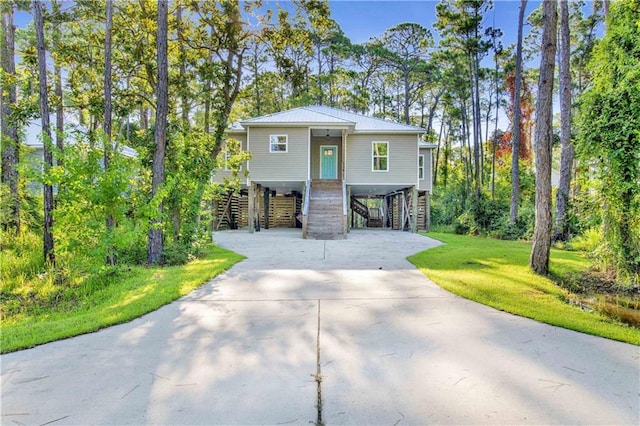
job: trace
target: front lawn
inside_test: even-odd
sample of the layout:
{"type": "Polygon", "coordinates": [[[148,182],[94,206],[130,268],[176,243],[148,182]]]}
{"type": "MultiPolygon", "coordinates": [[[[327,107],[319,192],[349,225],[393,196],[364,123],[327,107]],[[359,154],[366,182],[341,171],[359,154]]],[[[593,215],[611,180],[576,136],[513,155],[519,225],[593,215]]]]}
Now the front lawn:
{"type": "MultiPolygon", "coordinates": [[[[216,247],[210,247],[204,257],[181,266],[164,267],[133,267],[117,272],[108,284],[88,294],[75,293],[73,300],[62,303],[51,301],[50,305],[27,309],[3,317],[0,329],[0,352],[5,353],[31,347],[36,345],[95,331],[113,325],[129,321],[159,308],[187,294],[210,279],[228,269],[243,258],[241,255],[216,247]]],[[[0,308],[6,308],[7,298],[3,298],[0,308]]]]}
{"type": "MultiPolygon", "coordinates": [[[[427,236],[443,241],[445,245],[410,256],[409,260],[434,282],[450,292],[500,310],[565,328],[634,344],[640,346],[640,330],[616,321],[596,312],[589,312],[568,303],[568,292],[555,284],[552,279],[537,275],[529,269],[528,264],[531,247],[530,243],[438,233],[431,233],[427,236]]],[[[559,277],[585,270],[590,262],[575,252],[552,249],[550,267],[552,276],[559,277]]]]}

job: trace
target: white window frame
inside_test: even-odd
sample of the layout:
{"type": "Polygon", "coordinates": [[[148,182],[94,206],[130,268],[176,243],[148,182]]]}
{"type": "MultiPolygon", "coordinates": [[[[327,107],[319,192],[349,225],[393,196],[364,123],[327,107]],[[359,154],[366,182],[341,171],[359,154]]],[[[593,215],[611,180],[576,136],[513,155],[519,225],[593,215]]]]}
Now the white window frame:
{"type": "Polygon", "coordinates": [[[231,153],[229,152],[228,147],[225,147],[224,154],[224,171],[231,171],[231,170],[229,166],[229,161],[231,157],[231,153]]]}
{"type": "Polygon", "coordinates": [[[390,154],[389,145],[390,145],[388,141],[372,141],[372,147],[371,156],[372,160],[371,167],[372,172],[389,172],[390,168],[390,154]],[[386,150],[386,156],[379,155],[375,155],[375,144],[386,144],[387,149],[386,150]],[[376,162],[376,158],[386,158],[386,169],[376,169],[375,166],[376,162]]]}
{"type": "Polygon", "coordinates": [[[424,180],[425,178],[425,156],[424,154],[420,154],[418,158],[418,174],[419,180],[424,180]]]}
{"type": "Polygon", "coordinates": [[[273,134],[269,136],[269,153],[281,154],[282,153],[288,153],[288,135],[284,134],[273,134]],[[282,137],[284,138],[284,144],[285,150],[273,150],[274,144],[274,138],[276,138],[275,141],[276,139],[275,145],[282,145],[283,143],[278,139],[282,137]]]}

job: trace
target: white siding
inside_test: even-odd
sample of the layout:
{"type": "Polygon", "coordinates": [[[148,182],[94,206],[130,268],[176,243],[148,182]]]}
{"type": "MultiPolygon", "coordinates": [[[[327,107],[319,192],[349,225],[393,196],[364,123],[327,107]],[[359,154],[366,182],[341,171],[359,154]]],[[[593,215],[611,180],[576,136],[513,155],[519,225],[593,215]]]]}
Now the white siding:
{"type": "Polygon", "coordinates": [[[432,193],[432,177],[433,175],[432,168],[433,150],[430,148],[420,148],[420,155],[424,155],[424,179],[419,181],[419,190],[426,190],[432,193]]]}
{"type": "Polygon", "coordinates": [[[418,172],[417,147],[417,139],[415,134],[398,135],[390,134],[353,134],[347,136],[346,149],[346,180],[348,184],[372,184],[405,185],[410,186],[416,184],[418,172]],[[388,162],[388,171],[372,171],[372,145],[373,141],[388,142],[389,157],[388,162]]]}
{"type": "Polygon", "coordinates": [[[309,134],[309,128],[291,127],[251,127],[249,131],[249,141],[248,146],[253,156],[249,163],[250,181],[306,181],[308,176],[308,168],[309,160],[308,156],[309,134]],[[276,135],[288,135],[288,151],[284,153],[269,153],[270,144],[269,136],[276,135]]]}

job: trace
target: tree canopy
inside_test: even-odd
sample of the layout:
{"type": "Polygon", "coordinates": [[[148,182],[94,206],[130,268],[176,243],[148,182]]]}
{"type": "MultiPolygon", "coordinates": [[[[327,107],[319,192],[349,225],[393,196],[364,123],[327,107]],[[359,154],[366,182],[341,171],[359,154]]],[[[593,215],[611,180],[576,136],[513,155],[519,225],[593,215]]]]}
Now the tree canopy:
{"type": "MultiPolygon", "coordinates": [[[[42,6],[42,20],[16,29],[13,16],[17,10],[30,13],[37,2],[2,1],[2,230],[17,237],[30,232],[44,238],[43,227],[56,223],[52,234],[58,261],[63,266],[76,257],[83,268],[107,257],[112,263],[183,262],[197,254],[209,236],[214,199],[239,189],[240,164],[251,155],[232,142],[222,151],[229,123],[302,105],[321,104],[424,127],[424,142],[434,143],[432,223],[460,232],[529,240],[534,231],[535,160],[531,143],[540,93],[533,89],[541,71],[530,66],[532,57],[541,54],[542,8],[535,9],[524,23],[526,1],[522,1],[522,49],[503,45],[500,23],[487,26],[495,4],[488,0],[444,0],[435,5],[436,23],[428,28],[420,15],[411,22],[400,22],[360,44],[349,39],[332,14],[327,0],[298,0],[286,3],[176,0],[167,3],[166,106],[159,92],[165,82],[158,48],[158,1],[53,1],[42,6]],[[48,100],[56,117],[55,131],[42,139],[48,149],[46,167],[31,158],[24,139],[29,122],[50,116],[40,110],[40,102],[48,100]],[[223,161],[234,166],[235,179],[224,187],[213,187],[209,177],[223,161]],[[148,257],[147,238],[161,229],[162,254],[148,257]],[[53,197],[35,196],[32,188],[56,188],[53,197]],[[132,159],[121,154],[130,147],[137,153],[132,159]],[[165,143],[165,156],[157,152],[165,143]],[[518,67],[520,52],[525,66],[518,67]]],[[[563,122],[562,145],[576,144],[578,160],[566,160],[561,168],[572,176],[570,189],[563,188],[562,235],[567,240],[597,231],[602,238],[602,263],[632,275],[639,273],[638,222],[638,116],[638,0],[611,3],[605,30],[603,3],[568,3],[569,40],[564,42],[564,90],[578,100],[577,119],[563,122]]],[[[560,168],[559,125],[551,124],[551,170],[560,168]]]]}

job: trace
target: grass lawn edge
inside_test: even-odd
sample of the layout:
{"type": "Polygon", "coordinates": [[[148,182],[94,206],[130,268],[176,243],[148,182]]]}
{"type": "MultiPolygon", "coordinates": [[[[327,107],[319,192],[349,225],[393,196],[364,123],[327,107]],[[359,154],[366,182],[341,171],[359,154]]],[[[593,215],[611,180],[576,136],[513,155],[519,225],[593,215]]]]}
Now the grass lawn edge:
{"type": "MultiPolygon", "coordinates": [[[[528,266],[528,255],[531,247],[530,243],[437,233],[424,234],[445,244],[415,254],[406,258],[432,281],[444,289],[463,298],[480,303],[498,310],[554,326],[640,346],[640,330],[614,320],[596,312],[587,312],[566,302],[568,292],[560,287],[549,277],[537,276],[528,266]]],[[[583,269],[588,261],[579,259],[579,253],[553,250],[550,266],[553,275],[558,276],[583,269]]]]}
{"type": "Polygon", "coordinates": [[[165,267],[147,267],[141,266],[131,267],[131,278],[123,278],[119,286],[105,289],[101,297],[102,302],[92,306],[81,307],[71,312],[56,312],[34,316],[29,316],[0,326],[0,353],[3,354],[30,348],[43,344],[74,337],[132,321],[173,302],[197,289],[245,258],[237,253],[215,246],[208,248],[205,255],[184,265],[165,267]]]}

